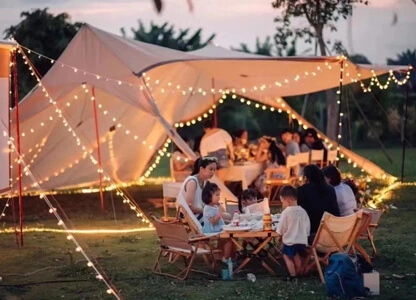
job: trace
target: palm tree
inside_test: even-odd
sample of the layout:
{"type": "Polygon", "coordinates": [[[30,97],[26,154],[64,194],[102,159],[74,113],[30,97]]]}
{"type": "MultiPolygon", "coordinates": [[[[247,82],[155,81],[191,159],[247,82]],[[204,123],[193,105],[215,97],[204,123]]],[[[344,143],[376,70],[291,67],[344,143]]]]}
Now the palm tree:
{"type": "MultiPolygon", "coordinates": [[[[166,23],[160,26],[154,24],[152,21],[149,29],[146,29],[143,23],[139,19],[139,28],[137,29],[132,28],[133,38],[136,40],[161,46],[177,50],[184,51],[190,51],[199,49],[204,47],[211,42],[214,38],[216,34],[212,34],[206,41],[202,41],[201,32],[202,34],[202,29],[199,29],[188,37],[189,29],[184,30],[180,29],[177,35],[173,25],[166,23]]],[[[125,37],[126,35],[124,28],[121,28],[122,35],[125,37]]]]}

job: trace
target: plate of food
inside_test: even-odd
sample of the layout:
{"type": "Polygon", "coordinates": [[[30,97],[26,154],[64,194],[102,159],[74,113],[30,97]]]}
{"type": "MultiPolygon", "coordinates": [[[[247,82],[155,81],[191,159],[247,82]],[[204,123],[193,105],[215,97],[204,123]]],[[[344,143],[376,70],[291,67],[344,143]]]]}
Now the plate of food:
{"type": "Polygon", "coordinates": [[[221,228],[225,231],[230,232],[235,232],[248,231],[252,228],[249,226],[241,226],[229,225],[225,225],[221,228]]]}

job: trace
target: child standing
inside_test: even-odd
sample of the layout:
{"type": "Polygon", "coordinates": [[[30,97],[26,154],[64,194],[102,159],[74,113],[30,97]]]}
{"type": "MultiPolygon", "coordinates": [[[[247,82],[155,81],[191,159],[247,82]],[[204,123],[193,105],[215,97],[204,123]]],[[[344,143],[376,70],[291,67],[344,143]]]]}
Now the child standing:
{"type": "Polygon", "coordinates": [[[283,257],[290,275],[286,280],[293,281],[297,276],[302,275],[302,260],[301,256],[304,252],[308,241],[308,237],[310,233],[310,220],[305,210],[301,207],[297,205],[297,190],[289,185],[281,188],[280,197],[282,204],[283,211],[276,229],[277,233],[281,236],[283,244],[282,253],[283,251],[283,257]]]}
{"type": "MultiPolygon", "coordinates": [[[[205,186],[202,191],[202,200],[205,205],[203,212],[203,220],[204,222],[202,231],[205,233],[213,233],[222,231],[222,226],[225,224],[222,215],[224,212],[219,202],[220,200],[220,190],[217,184],[213,183],[207,182],[205,186]]],[[[230,240],[225,241],[221,239],[218,244],[218,248],[223,248],[224,254],[223,260],[224,262],[231,257],[234,251],[234,247],[232,241],[230,240]]]]}

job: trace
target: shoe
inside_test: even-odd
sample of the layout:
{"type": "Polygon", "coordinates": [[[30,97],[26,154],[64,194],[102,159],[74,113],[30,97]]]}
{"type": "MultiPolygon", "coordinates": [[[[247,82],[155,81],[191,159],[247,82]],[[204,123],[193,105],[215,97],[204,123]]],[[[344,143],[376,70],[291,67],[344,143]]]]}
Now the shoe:
{"type": "Polygon", "coordinates": [[[298,280],[296,276],[286,276],[288,277],[284,277],[283,276],[282,281],[286,282],[290,282],[297,283],[297,279],[298,280]]]}

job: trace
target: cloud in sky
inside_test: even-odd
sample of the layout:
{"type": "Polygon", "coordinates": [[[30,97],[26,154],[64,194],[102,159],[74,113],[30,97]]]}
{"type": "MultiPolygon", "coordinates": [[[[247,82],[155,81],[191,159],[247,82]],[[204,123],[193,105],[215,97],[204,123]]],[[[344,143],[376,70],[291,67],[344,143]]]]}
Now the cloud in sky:
{"type": "MultiPolygon", "coordinates": [[[[140,18],[146,25],[152,21],[159,24],[168,22],[178,28],[190,28],[194,30],[203,27],[203,36],[208,37],[211,33],[216,33],[215,42],[224,47],[237,46],[242,42],[246,43],[253,48],[257,36],[263,41],[267,35],[274,36],[276,25],[272,22],[280,12],[271,8],[271,0],[193,0],[194,6],[194,12],[190,13],[186,0],[165,0],[165,7],[163,13],[159,15],[155,12],[152,0],[43,0],[2,0],[2,8],[0,12],[0,31],[20,21],[20,12],[38,8],[49,7],[52,13],[69,12],[72,21],[85,22],[110,32],[120,34],[120,28],[124,27],[129,35],[131,26],[137,28],[137,22],[140,18]]],[[[385,63],[386,57],[394,57],[397,53],[409,48],[416,48],[416,43],[412,28],[416,28],[416,6],[409,0],[373,0],[368,7],[359,6],[354,11],[352,30],[353,47],[356,52],[366,55],[372,62],[385,63]],[[398,14],[398,22],[395,26],[391,26],[394,12],[398,14]]],[[[327,37],[343,41],[345,46],[349,46],[347,42],[347,22],[341,21],[338,25],[338,31],[334,33],[328,33],[327,37]]],[[[299,53],[311,45],[299,45],[299,53]]]]}

